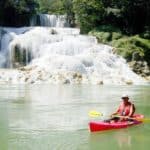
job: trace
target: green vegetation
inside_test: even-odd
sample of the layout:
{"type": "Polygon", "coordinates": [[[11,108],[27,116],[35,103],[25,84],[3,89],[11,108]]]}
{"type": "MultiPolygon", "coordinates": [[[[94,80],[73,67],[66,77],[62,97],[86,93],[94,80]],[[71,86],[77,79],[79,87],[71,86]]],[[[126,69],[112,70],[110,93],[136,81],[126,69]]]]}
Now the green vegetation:
{"type": "Polygon", "coordinates": [[[1,0],[0,3],[0,25],[3,26],[23,26],[29,24],[29,19],[32,15],[36,13],[36,8],[37,10],[38,5],[35,0],[1,0]]]}
{"type": "Polygon", "coordinates": [[[115,0],[73,0],[73,2],[75,13],[76,19],[80,26],[82,30],[82,31],[87,32],[91,30],[93,28],[98,27],[102,25],[110,25],[114,26],[118,28],[124,33],[130,35],[134,34],[138,34],[150,29],[150,1],[144,0],[121,0],[123,1],[115,0]]]}
{"type": "Polygon", "coordinates": [[[74,0],[74,7],[76,19],[77,22],[80,26],[83,33],[89,32],[90,35],[96,36],[99,42],[111,45],[115,48],[117,53],[127,59],[127,61],[132,61],[136,56],[136,61],[141,61],[145,60],[150,66],[150,1],[144,0],[121,0],[123,1],[115,0],[74,0]]]}
{"type": "Polygon", "coordinates": [[[39,6],[39,12],[41,13],[56,14],[65,15],[63,14],[67,15],[67,17],[68,21],[71,26],[75,26],[74,12],[73,9],[73,0],[38,0],[39,6]]]}
{"type": "Polygon", "coordinates": [[[146,60],[150,65],[150,39],[147,39],[142,36],[147,35],[148,38],[148,35],[150,34],[147,33],[139,35],[128,36],[124,34],[118,29],[111,26],[102,26],[97,29],[94,29],[89,32],[89,35],[93,35],[96,36],[99,42],[111,45],[111,46],[115,47],[115,52],[118,54],[123,56],[128,61],[132,61],[133,58],[136,54],[136,60],[146,60]]]}
{"type": "Polygon", "coordinates": [[[39,12],[43,13],[47,13],[51,14],[52,13],[59,14],[63,14],[64,13],[63,10],[63,6],[62,1],[58,0],[37,0],[39,4],[40,8],[39,6],[39,12]]]}
{"type": "MultiPolygon", "coordinates": [[[[30,17],[34,14],[38,13],[61,14],[66,14],[71,25],[75,25],[80,27],[82,33],[87,33],[94,28],[98,28],[101,26],[106,26],[111,25],[115,27],[115,28],[119,28],[122,33],[130,35],[146,32],[149,34],[150,28],[150,1],[144,0],[121,0],[123,1],[117,0],[0,0],[0,25],[11,26],[19,26],[26,25],[30,17]]],[[[145,34],[145,37],[150,36],[145,34]]]]}
{"type": "Polygon", "coordinates": [[[81,32],[86,33],[92,29],[93,28],[99,26],[100,22],[104,21],[103,20],[104,14],[105,13],[103,4],[102,3],[100,0],[74,0],[73,2],[74,6],[74,10],[76,18],[77,25],[78,24],[79,24],[81,31],[81,32]]]}
{"type": "Polygon", "coordinates": [[[120,30],[119,29],[109,25],[110,26],[99,26],[99,27],[94,29],[89,32],[89,36],[90,35],[96,36],[99,42],[102,43],[109,44],[111,41],[116,40],[117,40],[123,37],[123,36],[120,30]]]}
{"type": "Polygon", "coordinates": [[[113,47],[115,47],[117,51],[116,52],[121,55],[125,57],[128,61],[132,61],[133,57],[135,57],[134,55],[136,55],[137,59],[136,57],[136,60],[143,60],[143,59],[147,61],[150,65],[150,58],[149,60],[150,52],[150,40],[144,39],[140,37],[137,35],[138,36],[125,37],[118,40],[114,40],[111,42],[113,47]]]}

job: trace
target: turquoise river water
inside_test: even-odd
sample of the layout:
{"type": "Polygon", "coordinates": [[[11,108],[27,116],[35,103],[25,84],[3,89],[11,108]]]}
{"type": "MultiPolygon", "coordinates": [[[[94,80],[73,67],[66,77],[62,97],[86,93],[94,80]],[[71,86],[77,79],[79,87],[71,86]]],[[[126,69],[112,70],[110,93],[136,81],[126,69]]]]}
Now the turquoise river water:
{"type": "Polygon", "coordinates": [[[88,127],[88,122],[92,120],[101,120],[106,119],[108,115],[116,109],[120,102],[120,98],[123,93],[128,93],[135,104],[137,113],[144,114],[146,118],[150,118],[150,85],[142,86],[109,86],[87,85],[15,85],[1,85],[0,88],[0,150],[119,150],[117,149],[126,150],[149,150],[150,142],[150,121],[137,126],[131,127],[126,129],[122,129],[95,133],[90,133],[88,127]],[[104,113],[103,117],[92,118],[87,115],[90,110],[94,110],[104,113]]]}

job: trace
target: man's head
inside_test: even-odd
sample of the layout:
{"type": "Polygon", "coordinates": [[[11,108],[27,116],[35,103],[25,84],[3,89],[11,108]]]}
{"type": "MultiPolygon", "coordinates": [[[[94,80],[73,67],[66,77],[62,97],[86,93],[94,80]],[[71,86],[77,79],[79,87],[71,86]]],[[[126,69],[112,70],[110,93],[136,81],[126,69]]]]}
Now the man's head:
{"type": "Polygon", "coordinates": [[[121,97],[124,103],[127,103],[129,99],[129,96],[125,94],[123,95],[121,96],[123,97],[121,97]]]}

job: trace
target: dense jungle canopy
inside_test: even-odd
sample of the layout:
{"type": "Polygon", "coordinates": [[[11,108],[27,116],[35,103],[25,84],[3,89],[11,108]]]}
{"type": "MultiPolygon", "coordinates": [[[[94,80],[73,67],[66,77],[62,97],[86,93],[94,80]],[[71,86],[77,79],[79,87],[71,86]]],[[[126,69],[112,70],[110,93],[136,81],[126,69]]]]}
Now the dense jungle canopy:
{"type": "Polygon", "coordinates": [[[141,33],[150,29],[150,1],[144,0],[88,0],[0,0],[0,25],[7,26],[22,26],[29,23],[29,18],[33,15],[38,13],[61,14],[67,14],[68,18],[73,25],[80,26],[81,30],[85,33],[89,31],[94,28],[97,28],[102,25],[112,25],[118,28],[125,33],[130,34],[134,34],[141,33]]]}

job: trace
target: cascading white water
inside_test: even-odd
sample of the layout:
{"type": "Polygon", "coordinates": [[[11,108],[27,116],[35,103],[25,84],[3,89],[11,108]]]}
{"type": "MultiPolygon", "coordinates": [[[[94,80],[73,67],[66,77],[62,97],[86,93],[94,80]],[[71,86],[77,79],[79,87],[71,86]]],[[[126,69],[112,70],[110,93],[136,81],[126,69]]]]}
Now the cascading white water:
{"type": "Polygon", "coordinates": [[[69,27],[69,22],[68,24],[67,17],[64,15],[55,15],[43,14],[39,14],[37,15],[32,17],[30,21],[30,26],[35,26],[39,25],[40,26],[55,27],[69,27]]]}
{"type": "Polygon", "coordinates": [[[3,67],[10,62],[8,67],[13,67],[17,64],[22,65],[20,61],[24,60],[25,67],[16,70],[10,71],[0,71],[0,82],[4,81],[14,83],[39,83],[43,82],[54,83],[80,83],[103,84],[124,84],[129,83],[140,84],[145,81],[140,77],[131,71],[124,59],[114,54],[113,55],[112,47],[102,44],[98,44],[96,38],[91,36],[79,35],[79,29],[65,28],[53,28],[35,27],[33,28],[20,28],[16,29],[12,28],[2,28],[4,35],[1,35],[1,48],[0,55],[4,58],[4,62],[0,62],[1,67],[3,67]],[[18,55],[22,58],[16,58],[16,53],[20,53],[18,55]]]}

